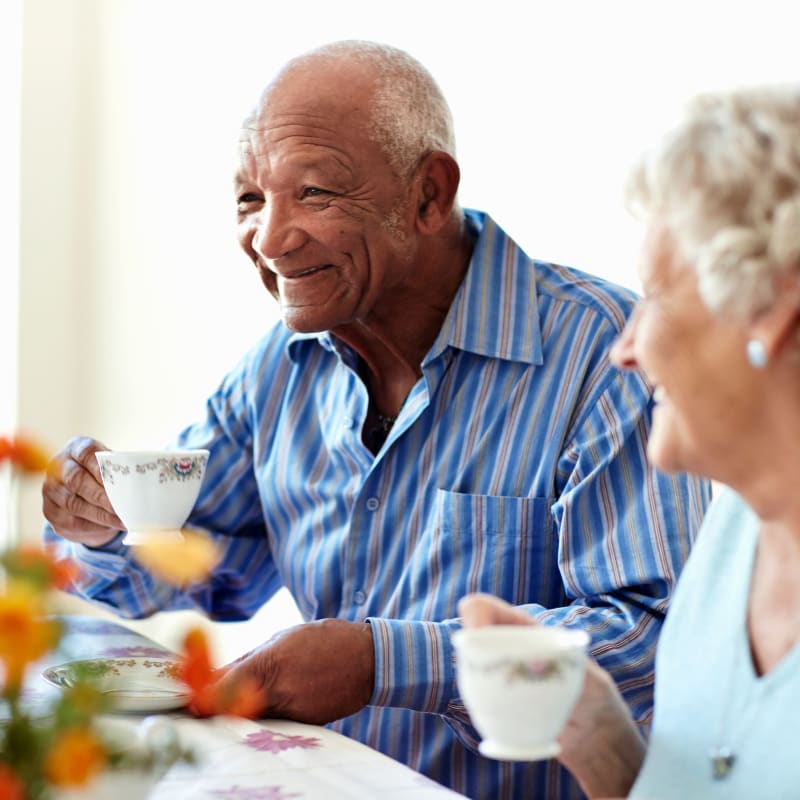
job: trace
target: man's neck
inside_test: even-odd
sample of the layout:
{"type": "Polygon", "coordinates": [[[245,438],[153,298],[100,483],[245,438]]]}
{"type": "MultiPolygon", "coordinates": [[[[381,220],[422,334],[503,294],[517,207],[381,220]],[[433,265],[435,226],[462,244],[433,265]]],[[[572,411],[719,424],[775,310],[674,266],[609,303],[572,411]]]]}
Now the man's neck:
{"type": "Polygon", "coordinates": [[[339,327],[332,332],[357,352],[362,362],[360,373],[379,411],[386,416],[395,416],[409,392],[421,375],[421,364],[439,333],[468,267],[474,243],[470,237],[464,235],[458,244],[427,259],[426,264],[415,276],[415,284],[388,292],[385,298],[375,306],[367,318],[339,327]]]}

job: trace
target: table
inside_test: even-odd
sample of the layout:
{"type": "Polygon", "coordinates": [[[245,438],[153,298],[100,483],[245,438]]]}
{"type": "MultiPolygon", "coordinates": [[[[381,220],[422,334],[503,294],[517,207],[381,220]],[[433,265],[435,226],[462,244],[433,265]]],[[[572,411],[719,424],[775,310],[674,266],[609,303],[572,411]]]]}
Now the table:
{"type": "MultiPolygon", "coordinates": [[[[153,800],[196,800],[200,798],[226,798],[230,800],[289,800],[293,798],[328,800],[368,800],[379,797],[394,800],[443,800],[463,797],[375,750],[323,727],[282,720],[249,720],[231,717],[196,719],[183,712],[160,714],[176,731],[182,746],[189,748],[197,758],[196,764],[177,763],[143,796],[153,800]]],[[[99,657],[162,657],[175,655],[153,641],[119,624],[91,616],[61,616],[66,625],[66,632],[57,653],[48,657],[47,663],[99,657]]],[[[59,690],[43,679],[38,668],[27,677],[24,700],[30,707],[45,706],[59,690]]],[[[124,720],[133,733],[145,715],[117,714],[114,721],[124,720]]]]}

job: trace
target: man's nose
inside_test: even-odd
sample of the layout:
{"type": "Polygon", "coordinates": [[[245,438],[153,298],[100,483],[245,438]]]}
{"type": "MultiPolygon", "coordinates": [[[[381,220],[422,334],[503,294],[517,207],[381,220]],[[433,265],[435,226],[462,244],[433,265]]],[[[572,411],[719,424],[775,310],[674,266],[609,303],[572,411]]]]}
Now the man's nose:
{"type": "Polygon", "coordinates": [[[270,260],[275,260],[293,251],[302,245],[304,237],[288,198],[272,197],[266,200],[260,214],[252,242],[253,249],[264,258],[270,260]]]}

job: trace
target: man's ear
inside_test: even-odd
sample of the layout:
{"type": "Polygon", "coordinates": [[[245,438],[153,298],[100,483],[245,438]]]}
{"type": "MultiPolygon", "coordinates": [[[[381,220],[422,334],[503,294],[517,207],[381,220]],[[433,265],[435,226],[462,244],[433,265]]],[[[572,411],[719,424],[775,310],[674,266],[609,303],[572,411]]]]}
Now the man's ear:
{"type": "Polygon", "coordinates": [[[427,155],[419,165],[415,179],[415,224],[420,232],[428,235],[437,233],[447,221],[454,206],[460,179],[460,170],[455,160],[444,151],[433,151],[427,155]]]}
{"type": "Polygon", "coordinates": [[[756,316],[750,324],[750,336],[762,344],[769,362],[775,361],[786,349],[796,348],[800,327],[800,274],[793,272],[789,275],[781,276],[776,283],[776,298],[770,307],[756,316]]]}

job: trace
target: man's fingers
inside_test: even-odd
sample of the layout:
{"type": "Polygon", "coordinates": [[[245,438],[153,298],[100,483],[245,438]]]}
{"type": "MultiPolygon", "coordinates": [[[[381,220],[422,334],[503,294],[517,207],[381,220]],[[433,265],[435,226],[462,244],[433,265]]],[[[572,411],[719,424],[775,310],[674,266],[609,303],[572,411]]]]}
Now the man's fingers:
{"type": "Polygon", "coordinates": [[[95,455],[96,453],[107,449],[103,444],[93,439],[86,437],[79,437],[73,441],[71,449],[72,458],[76,462],[92,475],[96,483],[102,487],[102,478],[99,464],[95,455]]]}
{"type": "Polygon", "coordinates": [[[43,493],[45,500],[49,502],[51,507],[59,509],[67,515],[90,522],[119,530],[123,527],[122,523],[115,513],[102,488],[99,494],[91,484],[82,483],[79,488],[47,478],[45,489],[43,493]]]}
{"type": "Polygon", "coordinates": [[[93,547],[99,547],[110,541],[118,532],[119,528],[111,528],[105,525],[100,525],[83,520],[78,520],[57,507],[53,506],[46,500],[43,505],[45,515],[58,535],[68,540],[84,544],[93,547]]]}
{"type": "Polygon", "coordinates": [[[113,515],[114,512],[101,481],[79,461],[69,458],[62,463],[59,477],[55,475],[54,479],[57,483],[61,483],[68,491],[87,501],[93,505],[104,509],[113,515]]]}
{"type": "Polygon", "coordinates": [[[116,514],[107,496],[95,454],[105,447],[99,442],[87,437],[79,437],[69,441],[50,463],[42,488],[43,512],[52,525],[56,533],[68,539],[93,546],[101,545],[111,540],[124,526],[116,514]]]}
{"type": "Polygon", "coordinates": [[[43,514],[50,522],[57,534],[73,541],[78,541],[91,546],[99,546],[111,540],[124,526],[114,513],[86,501],[68,490],[63,484],[53,482],[47,491],[43,491],[43,514]]]}

